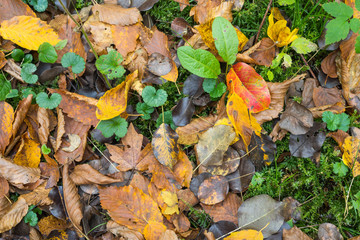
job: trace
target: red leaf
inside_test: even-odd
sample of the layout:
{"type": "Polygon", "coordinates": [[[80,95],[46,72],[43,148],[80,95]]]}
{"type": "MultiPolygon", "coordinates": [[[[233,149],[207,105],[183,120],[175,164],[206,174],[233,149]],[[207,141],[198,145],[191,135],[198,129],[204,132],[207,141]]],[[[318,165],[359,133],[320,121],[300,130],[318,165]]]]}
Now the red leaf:
{"type": "Polygon", "coordinates": [[[249,65],[245,63],[239,62],[232,67],[227,75],[227,84],[230,94],[234,92],[242,98],[251,112],[256,113],[264,110],[268,108],[270,104],[271,100],[270,92],[264,79],[249,65]]]}

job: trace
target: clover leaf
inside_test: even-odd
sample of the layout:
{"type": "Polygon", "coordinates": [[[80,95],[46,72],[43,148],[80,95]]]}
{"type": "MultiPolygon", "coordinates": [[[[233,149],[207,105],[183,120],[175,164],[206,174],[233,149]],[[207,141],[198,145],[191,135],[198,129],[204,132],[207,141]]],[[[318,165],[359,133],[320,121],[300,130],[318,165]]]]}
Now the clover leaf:
{"type": "Polygon", "coordinates": [[[6,99],[8,97],[6,97],[10,92],[12,88],[11,89],[11,85],[10,81],[9,81],[2,75],[0,75],[0,101],[2,101],[6,99]]]}
{"type": "Polygon", "coordinates": [[[45,42],[41,44],[38,49],[39,56],[39,60],[45,63],[55,63],[58,57],[58,56],[55,49],[50,43],[46,42],[45,42]]]}
{"type": "Polygon", "coordinates": [[[73,73],[78,74],[82,72],[85,68],[85,62],[83,58],[77,54],[72,52],[67,52],[69,53],[65,53],[62,58],[61,61],[62,66],[66,68],[71,67],[73,73]]]}
{"type": "Polygon", "coordinates": [[[166,101],[168,96],[165,90],[161,89],[157,90],[153,87],[151,86],[147,86],[143,89],[142,94],[142,96],[145,103],[150,106],[153,107],[158,107],[163,105],[166,101]]]}
{"type": "Polygon", "coordinates": [[[348,167],[341,161],[342,162],[337,162],[333,164],[333,172],[339,176],[342,177],[346,176],[346,175],[348,171],[348,167]]]}
{"type": "Polygon", "coordinates": [[[41,147],[41,152],[46,155],[47,155],[51,153],[51,149],[46,146],[46,144],[43,144],[41,147]]]}
{"type": "Polygon", "coordinates": [[[127,121],[119,116],[116,117],[108,120],[104,120],[100,121],[97,127],[102,133],[104,137],[108,138],[114,135],[114,133],[117,137],[121,138],[125,136],[127,132],[127,129],[128,125],[127,121]]]}
{"type": "Polygon", "coordinates": [[[109,79],[120,78],[125,72],[125,70],[121,63],[123,60],[123,58],[120,53],[114,50],[112,50],[107,53],[109,54],[103,55],[101,56],[97,59],[95,64],[98,70],[103,74],[107,75],[109,79]]]}
{"type": "Polygon", "coordinates": [[[335,114],[329,111],[325,111],[322,116],[322,120],[327,123],[327,127],[330,131],[341,130],[346,132],[347,131],[348,131],[350,123],[350,119],[348,115],[344,113],[339,114],[335,114]]]}
{"type": "Polygon", "coordinates": [[[27,83],[32,84],[36,83],[38,79],[38,76],[33,74],[37,69],[35,65],[31,63],[26,63],[28,64],[24,64],[21,69],[21,76],[23,80],[27,83]]]}
{"type": "Polygon", "coordinates": [[[40,92],[36,97],[36,102],[40,107],[48,109],[53,109],[57,107],[60,103],[62,99],[61,95],[57,93],[53,93],[50,97],[49,99],[48,95],[44,92],[40,92]]]}
{"type": "Polygon", "coordinates": [[[26,88],[21,91],[22,95],[22,98],[26,98],[29,97],[27,96],[31,94],[33,95],[33,99],[35,98],[37,94],[31,90],[33,89],[31,88],[26,88]]]}
{"type": "Polygon", "coordinates": [[[7,99],[10,98],[18,97],[19,95],[19,93],[17,89],[11,89],[10,91],[6,96],[7,99]]]}
{"type": "Polygon", "coordinates": [[[136,106],[136,111],[140,114],[144,114],[141,117],[146,120],[149,120],[151,118],[150,114],[154,112],[154,108],[152,107],[151,107],[145,103],[140,103],[139,101],[136,106]]]}

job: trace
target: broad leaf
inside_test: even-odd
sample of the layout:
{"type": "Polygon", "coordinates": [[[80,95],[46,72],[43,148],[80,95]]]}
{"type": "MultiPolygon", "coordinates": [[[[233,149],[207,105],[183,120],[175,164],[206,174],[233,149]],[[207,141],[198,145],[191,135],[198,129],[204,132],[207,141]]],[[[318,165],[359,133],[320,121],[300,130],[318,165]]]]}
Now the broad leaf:
{"type": "Polygon", "coordinates": [[[269,90],[266,83],[262,77],[249,65],[245,63],[239,62],[232,67],[226,77],[228,90],[230,91],[230,94],[235,93],[243,99],[251,112],[256,113],[264,110],[268,108],[270,104],[271,98],[269,90]]]}
{"type": "Polygon", "coordinates": [[[37,12],[43,12],[47,9],[48,5],[48,0],[28,0],[29,4],[32,5],[37,12]]]}
{"type": "Polygon", "coordinates": [[[56,45],[60,40],[58,36],[50,26],[46,22],[42,21],[38,18],[33,17],[29,16],[17,16],[10,19],[11,20],[6,20],[1,23],[0,34],[4,39],[10,40],[20,46],[27,49],[32,50],[38,50],[39,46],[44,42],[48,42],[52,45],[56,45]]]}
{"type": "Polygon", "coordinates": [[[121,64],[123,60],[123,58],[120,53],[114,50],[110,50],[108,54],[104,55],[101,56],[97,59],[95,64],[98,70],[103,74],[108,75],[109,79],[120,78],[125,72],[125,70],[121,64]]]}
{"type": "Polygon", "coordinates": [[[21,76],[23,80],[27,83],[32,84],[36,83],[38,80],[38,76],[33,74],[36,70],[37,69],[35,65],[31,63],[26,63],[28,64],[23,65],[21,69],[21,76]]]}
{"type": "Polygon", "coordinates": [[[226,62],[229,64],[233,64],[234,63],[236,59],[236,55],[238,51],[239,42],[236,31],[230,22],[226,19],[222,17],[216,17],[213,22],[212,27],[212,33],[214,40],[216,48],[217,49],[219,54],[224,60],[226,62]]]}
{"type": "Polygon", "coordinates": [[[295,39],[291,45],[291,46],[297,53],[302,54],[306,54],[314,51],[317,50],[317,45],[309,40],[305,38],[301,37],[296,39],[295,39]]]}
{"type": "Polygon", "coordinates": [[[346,132],[349,130],[350,122],[349,116],[345,113],[337,114],[335,114],[329,111],[325,111],[322,116],[322,120],[327,123],[327,127],[330,131],[334,131],[339,129],[345,132],[346,132]]]}
{"type": "Polygon", "coordinates": [[[188,70],[192,73],[201,77],[208,78],[217,78],[221,71],[219,62],[214,55],[207,51],[200,49],[196,49],[196,50],[189,46],[181,46],[177,51],[178,57],[183,67],[188,70]]]}
{"type": "Polygon", "coordinates": [[[19,49],[14,49],[11,54],[11,56],[14,60],[15,61],[19,62],[22,61],[23,57],[24,59],[24,55],[25,55],[23,50],[19,49]]]}
{"type": "Polygon", "coordinates": [[[322,5],[325,11],[334,17],[339,18],[337,17],[350,18],[353,14],[353,9],[349,6],[342,2],[341,3],[335,2],[329,2],[331,3],[326,3],[322,5]]]}
{"type": "Polygon", "coordinates": [[[19,149],[14,158],[14,163],[21,166],[27,167],[36,168],[39,166],[41,155],[40,147],[38,143],[25,135],[22,135],[21,142],[19,149]]]}
{"type": "Polygon", "coordinates": [[[341,17],[339,17],[332,20],[327,24],[326,29],[327,29],[325,39],[325,43],[326,45],[331,44],[337,42],[346,38],[348,34],[350,29],[350,25],[347,21],[347,18],[341,17]]]}
{"type": "Polygon", "coordinates": [[[9,94],[12,88],[11,85],[10,81],[6,80],[6,78],[2,75],[0,75],[0,101],[2,101],[6,99],[8,94],[9,94]]]}
{"type": "Polygon", "coordinates": [[[50,43],[46,42],[40,45],[38,50],[39,56],[39,60],[45,63],[55,63],[57,59],[58,56],[55,50],[55,49],[50,43]]]}
{"type": "Polygon", "coordinates": [[[62,99],[61,95],[57,93],[53,93],[50,97],[47,96],[49,95],[44,92],[40,92],[36,97],[36,102],[40,107],[48,109],[53,109],[57,107],[60,103],[62,99]]]}
{"type": "Polygon", "coordinates": [[[352,136],[348,136],[344,141],[344,143],[342,147],[344,153],[343,154],[342,159],[343,163],[351,169],[354,177],[360,175],[360,139],[352,136]]]}
{"type": "Polygon", "coordinates": [[[154,108],[149,106],[145,103],[139,103],[141,102],[137,103],[136,107],[136,111],[140,114],[142,114],[142,116],[141,117],[146,120],[149,120],[151,118],[150,114],[154,112],[154,108]]]}
{"type": "Polygon", "coordinates": [[[151,86],[147,86],[143,89],[142,94],[142,98],[143,98],[145,103],[150,106],[153,107],[158,107],[163,105],[166,101],[168,96],[165,90],[161,89],[157,90],[153,87],[151,86]]]}
{"type": "Polygon", "coordinates": [[[83,58],[75,53],[71,52],[67,52],[69,53],[65,53],[62,58],[61,61],[62,66],[66,68],[71,67],[73,73],[78,74],[82,72],[85,68],[85,62],[83,58]]]}
{"type": "Polygon", "coordinates": [[[97,129],[98,129],[103,133],[104,137],[108,138],[114,135],[114,133],[117,137],[121,138],[125,136],[127,132],[127,129],[128,125],[127,121],[119,116],[116,117],[108,120],[104,120],[100,121],[97,127],[97,129]]]}
{"type": "Polygon", "coordinates": [[[13,122],[14,118],[14,111],[11,105],[3,101],[0,101],[0,155],[3,155],[5,149],[9,143],[10,139],[12,135],[13,122]]]}

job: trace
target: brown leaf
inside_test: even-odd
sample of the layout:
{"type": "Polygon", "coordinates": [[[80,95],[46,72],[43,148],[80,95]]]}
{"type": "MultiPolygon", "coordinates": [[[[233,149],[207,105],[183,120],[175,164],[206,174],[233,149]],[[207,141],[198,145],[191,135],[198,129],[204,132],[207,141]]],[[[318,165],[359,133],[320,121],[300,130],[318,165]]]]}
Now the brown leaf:
{"type": "Polygon", "coordinates": [[[0,233],[2,233],[9,230],[17,225],[23,218],[27,213],[28,211],[28,206],[25,200],[25,199],[20,196],[16,202],[12,205],[11,206],[6,213],[7,214],[2,215],[0,219],[0,233]]]}
{"type": "Polygon", "coordinates": [[[7,181],[4,177],[0,176],[0,200],[2,197],[3,199],[6,194],[6,197],[9,191],[9,185],[7,181]]]}
{"type": "MultiPolygon", "coordinates": [[[[122,64],[131,72],[138,70],[139,79],[142,79],[144,75],[144,71],[145,71],[148,59],[148,54],[141,44],[142,43],[137,43],[137,44],[136,48],[134,52],[128,54],[126,59],[124,55],[124,60],[122,64]]],[[[139,92],[138,90],[133,87],[131,88],[139,92]]],[[[141,94],[141,93],[142,92],[138,93],[141,94]]]]}
{"type": "Polygon", "coordinates": [[[44,180],[44,182],[32,191],[29,193],[21,195],[26,201],[27,204],[30,205],[38,205],[42,206],[44,205],[48,205],[52,204],[52,200],[48,197],[49,194],[51,189],[50,188],[48,189],[45,188],[47,183],[44,180]]]}
{"type": "Polygon", "coordinates": [[[241,204],[241,199],[237,195],[233,193],[229,193],[226,197],[224,201],[221,202],[214,205],[208,205],[201,203],[200,203],[206,213],[210,215],[213,218],[214,222],[223,221],[228,221],[233,222],[236,226],[238,223],[237,211],[241,204]]]}
{"type": "Polygon", "coordinates": [[[70,152],[64,151],[64,148],[68,147],[71,143],[63,138],[62,143],[59,149],[55,154],[55,158],[60,164],[64,164],[72,160],[80,161],[83,159],[83,155],[85,150],[85,148],[87,141],[87,134],[90,127],[89,125],[84,125],[84,124],[73,119],[65,115],[64,120],[65,118],[65,128],[66,134],[74,134],[79,136],[81,141],[79,147],[74,150],[75,151],[70,152]]]}
{"type": "Polygon", "coordinates": [[[305,80],[304,87],[304,88],[302,92],[302,99],[301,104],[306,107],[309,108],[314,107],[315,105],[313,101],[313,94],[314,90],[319,84],[318,80],[313,78],[308,78],[305,80]]]}
{"type": "Polygon", "coordinates": [[[156,158],[160,163],[172,169],[178,160],[178,145],[177,143],[178,137],[177,133],[173,130],[172,130],[168,124],[164,123],[160,125],[158,129],[154,132],[152,142],[153,151],[156,158]]]}
{"type": "Polygon", "coordinates": [[[146,225],[143,233],[146,240],[155,240],[159,239],[166,230],[167,229],[165,225],[163,223],[154,221],[149,221],[147,225],[146,225]]]}
{"type": "Polygon", "coordinates": [[[29,138],[26,133],[22,135],[21,140],[21,144],[18,151],[13,159],[15,164],[22,166],[34,168],[37,168],[39,165],[41,156],[41,152],[39,144],[35,141],[29,138]]]}
{"type": "Polygon", "coordinates": [[[8,199],[8,195],[5,197],[0,198],[0,216],[4,216],[2,215],[6,214],[7,210],[10,208],[11,204],[11,203],[8,199]]]}
{"type": "Polygon", "coordinates": [[[91,125],[94,127],[96,127],[99,121],[96,117],[96,105],[98,101],[96,99],[63,90],[55,89],[47,89],[52,93],[56,92],[62,96],[62,100],[59,106],[63,111],[65,113],[70,117],[86,125],[91,125]]]}
{"type": "Polygon", "coordinates": [[[75,227],[78,231],[82,231],[81,222],[81,221],[83,217],[82,209],[82,205],[80,201],[80,197],[78,193],[78,190],[76,186],[70,177],[69,174],[68,164],[64,164],[62,173],[63,181],[63,188],[64,200],[66,208],[66,210],[70,220],[75,227]]]}
{"type": "Polygon", "coordinates": [[[140,232],[133,230],[130,229],[125,226],[119,224],[114,221],[111,220],[107,222],[106,226],[107,230],[108,230],[116,236],[119,237],[124,237],[125,239],[134,240],[143,240],[144,238],[142,234],[140,232]]]}
{"type": "Polygon", "coordinates": [[[217,116],[213,115],[209,115],[209,116],[203,118],[203,117],[195,119],[193,119],[190,123],[183,127],[179,127],[175,130],[179,136],[178,144],[182,144],[187,145],[192,145],[198,142],[201,135],[207,130],[214,125],[217,120],[217,116]]]}
{"type": "Polygon", "coordinates": [[[209,205],[213,205],[221,202],[225,199],[227,195],[229,190],[229,186],[228,182],[226,178],[222,176],[211,176],[203,181],[199,187],[198,193],[198,197],[201,203],[203,203],[209,205]]]}
{"type": "Polygon", "coordinates": [[[36,15],[27,4],[26,4],[20,0],[3,0],[1,1],[0,14],[0,23],[5,20],[8,20],[15,16],[21,16],[23,15],[36,17],[36,15]]]}
{"type": "Polygon", "coordinates": [[[338,112],[336,113],[340,113],[345,111],[345,101],[342,96],[341,92],[338,88],[334,87],[335,88],[328,88],[318,87],[314,89],[313,94],[313,100],[316,107],[319,107],[327,105],[332,105],[334,106],[329,109],[326,110],[334,110],[338,112]]]}
{"type": "Polygon", "coordinates": [[[50,121],[47,109],[39,107],[37,113],[37,120],[40,125],[39,128],[38,132],[40,143],[42,145],[47,143],[50,131],[50,121]]]}
{"type": "Polygon", "coordinates": [[[4,52],[0,50],[0,69],[2,69],[6,64],[7,62],[7,58],[6,60],[4,52]]]}
{"type": "Polygon", "coordinates": [[[7,181],[11,184],[24,184],[33,183],[40,179],[40,170],[37,168],[23,167],[6,160],[5,158],[0,157],[0,175],[1,175],[8,180],[7,181]]]}
{"type": "Polygon", "coordinates": [[[225,153],[223,158],[223,162],[222,165],[209,165],[203,168],[204,170],[205,171],[210,173],[213,175],[218,175],[225,176],[236,171],[238,168],[240,164],[240,160],[241,158],[239,154],[234,148],[230,147],[229,147],[225,153]]]}
{"type": "Polygon", "coordinates": [[[263,38],[260,43],[259,47],[251,54],[248,56],[252,58],[256,61],[256,64],[265,66],[269,67],[271,65],[273,60],[275,56],[275,45],[273,41],[269,38],[263,38]]]}
{"type": "Polygon", "coordinates": [[[91,184],[109,184],[117,182],[121,182],[121,179],[116,179],[102,174],[96,170],[88,164],[86,164],[76,165],[73,171],[70,175],[70,177],[74,183],[74,184],[78,185],[91,184]]]}
{"type": "Polygon", "coordinates": [[[193,168],[191,163],[184,151],[180,150],[179,151],[178,157],[178,161],[175,165],[173,170],[174,174],[178,181],[184,187],[189,187],[193,172],[193,168]]]}
{"type": "Polygon", "coordinates": [[[334,50],[336,51],[331,52],[328,56],[323,59],[321,63],[321,68],[324,73],[328,75],[328,77],[334,78],[338,78],[337,71],[336,61],[335,61],[339,54],[339,50],[334,50]]]}
{"type": "Polygon", "coordinates": [[[285,229],[283,231],[283,239],[286,240],[291,240],[295,239],[302,240],[312,240],[309,236],[304,233],[298,228],[295,226],[289,230],[285,229]]]}
{"type": "Polygon", "coordinates": [[[269,109],[267,109],[258,113],[253,114],[254,118],[255,117],[259,124],[266,122],[278,117],[279,113],[283,111],[284,104],[284,100],[291,83],[293,83],[305,78],[306,74],[301,74],[303,75],[298,75],[298,76],[289,80],[287,80],[281,83],[275,83],[267,82],[267,85],[269,89],[271,97],[271,101],[269,109]]]}
{"type": "Polygon", "coordinates": [[[7,147],[10,141],[11,135],[12,137],[12,132],[14,116],[14,111],[11,105],[1,100],[0,105],[0,155],[3,155],[6,147],[7,147]]]}
{"type": "Polygon", "coordinates": [[[38,225],[40,232],[44,235],[49,235],[51,231],[52,231],[55,229],[59,231],[64,230],[65,230],[69,227],[70,227],[66,220],[59,219],[57,218],[52,215],[49,216],[41,218],[39,222],[38,221],[38,225]]]}
{"type": "Polygon", "coordinates": [[[57,117],[58,122],[57,126],[58,126],[56,133],[56,144],[54,148],[54,151],[57,152],[57,151],[60,147],[62,142],[62,136],[66,133],[65,128],[65,124],[64,115],[61,109],[59,108],[57,108],[57,112],[58,118],[57,117]]]}
{"type": "Polygon", "coordinates": [[[46,155],[44,155],[44,159],[45,158],[47,162],[41,162],[39,166],[39,167],[41,171],[41,175],[44,176],[49,177],[47,182],[46,189],[51,188],[56,185],[59,180],[60,176],[59,169],[57,162],[46,155]]]}
{"type": "Polygon", "coordinates": [[[114,43],[113,41],[111,29],[111,25],[99,21],[95,19],[94,15],[91,15],[88,19],[84,24],[84,28],[87,33],[89,34],[89,38],[95,50],[98,54],[106,54],[106,48],[110,46],[110,45],[114,43]]]}
{"type": "Polygon", "coordinates": [[[124,60],[128,54],[132,52],[136,49],[137,41],[140,35],[140,24],[133,24],[135,25],[128,26],[112,25],[111,27],[112,35],[116,49],[123,56],[124,60]]]}
{"type": "Polygon", "coordinates": [[[182,12],[184,8],[189,5],[189,0],[174,0],[174,1],[179,3],[180,9],[182,12]]]}
{"type": "Polygon", "coordinates": [[[183,233],[189,230],[191,224],[189,220],[185,215],[184,213],[179,213],[181,214],[174,214],[172,217],[172,223],[173,223],[175,227],[177,232],[182,233],[183,233]]]}
{"type": "Polygon", "coordinates": [[[199,0],[196,6],[192,8],[190,12],[190,16],[194,16],[194,20],[200,24],[206,23],[207,22],[216,17],[221,16],[232,22],[232,13],[231,11],[234,3],[229,1],[230,2],[223,2],[219,0],[199,0]]]}
{"type": "Polygon", "coordinates": [[[136,8],[123,8],[119,5],[105,4],[97,4],[92,7],[92,11],[95,16],[99,19],[99,21],[114,25],[126,26],[134,24],[142,21],[142,17],[139,10],[136,8]]]}
{"type": "Polygon", "coordinates": [[[331,133],[327,134],[327,137],[332,137],[337,143],[342,150],[344,149],[342,149],[345,139],[350,136],[349,134],[341,130],[337,130],[336,132],[329,132],[331,133]]]}
{"type": "Polygon", "coordinates": [[[154,221],[162,223],[163,219],[162,215],[156,203],[149,195],[145,194],[140,190],[131,186],[119,187],[111,186],[113,187],[101,188],[99,189],[100,199],[101,204],[103,208],[107,210],[111,218],[118,223],[126,226],[130,228],[138,231],[143,232],[145,227],[149,221],[154,221]]]}
{"type": "Polygon", "coordinates": [[[182,189],[177,192],[177,193],[179,201],[179,208],[180,212],[185,211],[189,211],[189,206],[193,207],[194,206],[199,203],[199,201],[193,192],[189,189],[182,189]]]}

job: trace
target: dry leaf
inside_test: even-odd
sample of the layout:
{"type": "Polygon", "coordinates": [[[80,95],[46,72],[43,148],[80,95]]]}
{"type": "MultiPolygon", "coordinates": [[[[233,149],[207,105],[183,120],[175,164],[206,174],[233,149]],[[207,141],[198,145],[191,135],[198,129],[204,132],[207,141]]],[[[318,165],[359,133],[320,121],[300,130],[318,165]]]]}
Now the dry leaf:
{"type": "Polygon", "coordinates": [[[2,0],[0,10],[0,23],[5,20],[8,20],[15,16],[22,16],[24,15],[28,16],[37,17],[36,16],[35,12],[31,9],[29,5],[25,4],[23,1],[19,0],[2,0]]]}
{"type": "Polygon", "coordinates": [[[101,188],[99,189],[100,199],[101,204],[103,208],[107,210],[111,218],[118,223],[126,226],[130,228],[138,231],[143,232],[145,227],[149,221],[153,221],[157,222],[162,223],[163,219],[162,215],[159,209],[157,204],[149,195],[145,194],[139,189],[131,186],[119,187],[111,186],[113,187],[101,188]]]}
{"type": "Polygon", "coordinates": [[[50,122],[49,115],[47,109],[39,107],[37,113],[37,120],[40,125],[39,127],[38,134],[40,142],[42,145],[47,143],[50,132],[50,122]]]}
{"type": "Polygon", "coordinates": [[[64,147],[60,150],[71,153],[72,152],[73,152],[80,146],[81,142],[81,137],[80,139],[79,135],[73,134],[67,134],[68,139],[69,137],[70,146],[66,147],[64,147]]]}
{"type": "Polygon", "coordinates": [[[9,191],[9,185],[7,181],[4,177],[0,176],[0,200],[2,197],[3,199],[5,195],[6,197],[9,191]]]}
{"type": "Polygon", "coordinates": [[[106,225],[106,229],[110,231],[113,234],[118,237],[124,237],[125,239],[134,240],[144,240],[144,238],[142,234],[140,232],[133,230],[130,229],[125,226],[119,224],[114,221],[110,220],[111,221],[108,221],[106,225]]]}
{"type": "Polygon", "coordinates": [[[146,240],[158,240],[167,229],[165,225],[163,223],[154,221],[149,221],[147,225],[145,226],[144,233],[143,233],[146,240]]]}
{"type": "Polygon", "coordinates": [[[263,235],[261,231],[258,231],[250,229],[251,230],[243,230],[238,232],[234,232],[229,235],[229,236],[224,238],[224,240],[260,240],[264,240],[263,235]]]}
{"type": "Polygon", "coordinates": [[[338,78],[337,71],[336,61],[335,61],[339,54],[339,50],[337,50],[332,52],[329,55],[323,59],[321,63],[321,68],[324,73],[328,75],[328,77],[334,78],[338,78]]]}
{"type": "Polygon", "coordinates": [[[111,27],[112,35],[116,49],[124,58],[125,60],[126,58],[127,54],[132,52],[136,49],[137,41],[140,35],[140,24],[133,24],[135,25],[128,26],[112,25],[111,27]]]}
{"type": "Polygon", "coordinates": [[[333,110],[337,112],[338,113],[344,112],[345,110],[345,101],[342,96],[341,91],[337,88],[336,87],[332,88],[326,88],[318,87],[314,89],[313,94],[313,100],[316,107],[319,107],[328,105],[332,105],[333,107],[326,109],[329,110],[333,110]]]}
{"type": "Polygon", "coordinates": [[[20,166],[9,161],[1,157],[0,158],[0,175],[7,179],[10,184],[22,184],[35,183],[40,177],[40,170],[37,168],[32,168],[28,167],[20,166]]]}
{"type": "Polygon", "coordinates": [[[57,108],[57,113],[58,117],[57,119],[58,121],[56,133],[56,143],[54,149],[55,153],[60,148],[62,141],[62,136],[66,133],[65,128],[65,122],[64,115],[61,109],[59,108],[57,108]]]}
{"type": "Polygon", "coordinates": [[[27,96],[27,97],[20,101],[15,112],[15,114],[14,121],[12,127],[12,134],[13,138],[15,137],[21,125],[26,117],[28,111],[31,105],[32,99],[33,99],[33,95],[31,94],[27,96]]]}
{"type": "Polygon", "coordinates": [[[44,159],[45,158],[47,162],[46,163],[42,162],[40,163],[39,167],[41,171],[41,175],[44,176],[49,177],[47,182],[46,189],[51,188],[56,185],[60,178],[59,167],[56,161],[52,159],[46,155],[44,155],[44,159]]]}
{"type": "Polygon", "coordinates": [[[231,22],[232,22],[232,13],[231,11],[234,3],[231,1],[223,2],[219,0],[199,0],[196,6],[192,8],[190,12],[190,16],[194,16],[194,20],[200,24],[203,24],[207,22],[216,17],[220,16],[225,18],[231,22]]]}
{"type": "Polygon", "coordinates": [[[260,43],[259,47],[252,53],[248,56],[250,57],[256,61],[256,64],[265,66],[270,67],[275,56],[275,45],[273,41],[269,38],[263,38],[260,43]]]}
{"type": "Polygon", "coordinates": [[[345,139],[342,148],[344,152],[342,158],[344,164],[348,166],[352,171],[354,177],[360,175],[360,153],[359,155],[360,147],[360,139],[350,136],[346,138],[345,139]]]}
{"type": "Polygon", "coordinates": [[[178,181],[184,187],[189,187],[193,172],[193,168],[191,163],[184,151],[180,150],[179,151],[178,157],[178,161],[175,165],[173,170],[174,174],[178,181]]]}
{"type": "Polygon", "coordinates": [[[86,164],[76,165],[73,171],[70,175],[71,180],[77,185],[92,184],[109,184],[119,182],[121,182],[121,179],[116,179],[102,174],[96,170],[88,164],[86,164]]]}
{"type": "Polygon", "coordinates": [[[225,199],[227,195],[229,190],[229,186],[228,182],[226,178],[222,176],[211,176],[203,181],[199,187],[198,193],[197,195],[198,197],[200,202],[205,204],[208,205],[213,205],[221,202],[225,199]]]}
{"type": "Polygon", "coordinates": [[[64,230],[65,230],[69,227],[69,223],[68,225],[67,221],[60,219],[57,218],[52,215],[46,217],[44,217],[39,220],[38,224],[41,234],[45,235],[49,235],[51,231],[52,231],[55,229],[59,231],[64,230]]]}
{"type": "Polygon", "coordinates": [[[160,194],[165,204],[167,205],[163,212],[163,214],[167,215],[171,215],[175,213],[179,215],[178,200],[177,194],[166,190],[162,190],[160,194]]]}
{"type": "Polygon", "coordinates": [[[283,231],[283,239],[286,240],[291,240],[295,239],[304,240],[312,240],[309,236],[304,233],[298,228],[295,226],[289,230],[285,229],[283,231]]]}
{"type": "Polygon", "coordinates": [[[63,186],[64,200],[66,208],[66,210],[70,220],[74,226],[78,231],[82,231],[81,222],[81,221],[83,217],[82,209],[82,205],[80,201],[80,196],[79,196],[77,187],[69,176],[69,173],[68,164],[65,164],[63,168],[62,174],[63,178],[63,186]]]}
{"type": "Polygon", "coordinates": [[[53,30],[46,22],[42,21],[38,18],[30,16],[16,16],[8,20],[6,20],[1,23],[0,34],[4,39],[10,40],[20,46],[27,49],[37,51],[39,47],[42,43],[47,42],[52,45],[56,45],[60,40],[57,34],[53,30]]]}
{"type": "Polygon", "coordinates": [[[84,28],[87,33],[88,33],[90,41],[91,41],[96,52],[100,55],[105,54],[107,53],[106,48],[113,44],[114,43],[113,41],[111,29],[111,25],[99,21],[95,19],[94,15],[91,15],[88,19],[84,24],[84,28]]]}
{"type": "Polygon", "coordinates": [[[21,140],[21,144],[18,151],[15,156],[14,159],[14,163],[18,165],[26,167],[37,168],[39,165],[41,156],[41,152],[39,144],[35,141],[29,138],[26,133],[22,135],[21,140]]]}
{"type": "Polygon", "coordinates": [[[4,155],[5,149],[9,143],[12,135],[13,122],[14,118],[14,111],[11,105],[1,100],[0,105],[0,155],[4,155]]]}
{"type": "Polygon", "coordinates": [[[38,205],[42,206],[44,205],[48,205],[52,204],[52,200],[48,197],[49,194],[51,189],[46,189],[46,184],[47,184],[44,180],[44,182],[32,191],[29,193],[21,195],[26,201],[27,204],[29,205],[33,205],[37,206],[38,205]]]}
{"type": "Polygon", "coordinates": [[[4,52],[0,50],[0,69],[2,69],[6,64],[7,62],[7,58],[6,60],[4,52]]]}
{"type": "Polygon", "coordinates": [[[113,25],[128,26],[142,21],[142,17],[139,10],[136,8],[122,8],[122,7],[118,5],[106,4],[97,4],[92,7],[92,11],[95,16],[95,17],[99,19],[99,21],[113,25]]]}
{"type": "Polygon", "coordinates": [[[136,71],[127,76],[123,82],[117,86],[105,92],[105,94],[101,97],[97,103],[96,117],[101,120],[106,120],[111,119],[118,116],[126,110],[127,105],[128,93],[132,84],[138,76],[138,72],[136,71]]]}
{"type": "Polygon", "coordinates": [[[99,121],[96,117],[96,105],[98,101],[96,99],[63,90],[55,89],[47,89],[52,93],[57,93],[61,95],[62,99],[59,106],[63,111],[64,113],[68,114],[69,117],[73,118],[78,121],[83,123],[86,125],[91,125],[94,127],[96,127],[99,121]]]}
{"type": "Polygon", "coordinates": [[[2,215],[0,219],[0,233],[2,233],[9,230],[17,225],[23,218],[27,213],[28,211],[28,206],[25,200],[25,199],[20,196],[16,202],[12,205],[11,206],[6,213],[7,214],[2,215]]]}

